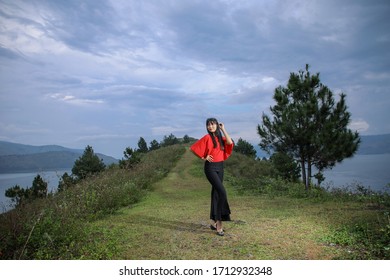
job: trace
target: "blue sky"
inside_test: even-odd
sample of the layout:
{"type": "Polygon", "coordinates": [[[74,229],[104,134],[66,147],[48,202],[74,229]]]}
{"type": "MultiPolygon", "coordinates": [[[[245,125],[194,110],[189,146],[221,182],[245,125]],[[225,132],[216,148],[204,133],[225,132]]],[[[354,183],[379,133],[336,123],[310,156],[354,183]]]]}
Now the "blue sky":
{"type": "Polygon", "coordinates": [[[161,141],[165,135],[202,137],[205,133],[205,118],[215,117],[224,122],[228,131],[234,139],[242,138],[256,145],[260,140],[256,130],[263,112],[269,112],[269,107],[274,105],[272,97],[277,86],[286,84],[291,72],[297,72],[309,64],[313,73],[320,72],[321,81],[338,96],[342,92],[347,95],[347,104],[352,115],[351,128],[365,135],[390,133],[390,2],[386,0],[361,1],[357,0],[275,0],[239,1],[227,0],[211,1],[207,0],[153,1],[98,0],[36,1],[0,0],[0,140],[33,145],[57,144],[72,148],[82,148],[91,145],[96,151],[122,159],[125,147],[137,147],[138,140],[142,135],[148,143],[153,140],[161,141]]]}

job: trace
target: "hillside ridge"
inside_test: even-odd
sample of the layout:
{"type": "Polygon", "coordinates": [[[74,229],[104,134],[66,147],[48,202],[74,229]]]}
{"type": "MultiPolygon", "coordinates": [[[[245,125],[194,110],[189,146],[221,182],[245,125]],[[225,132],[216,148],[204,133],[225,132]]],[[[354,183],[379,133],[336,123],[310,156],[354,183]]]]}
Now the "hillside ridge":
{"type": "Polygon", "coordinates": [[[120,236],[120,240],[117,244],[119,250],[112,258],[117,259],[131,259],[140,260],[149,259],[262,259],[330,259],[336,254],[327,247],[317,241],[319,232],[318,225],[316,229],[307,234],[306,228],[313,228],[318,221],[303,221],[300,215],[295,216],[297,204],[291,205],[287,216],[282,220],[277,217],[271,206],[274,202],[265,201],[255,196],[238,195],[227,181],[225,185],[232,211],[232,221],[224,222],[225,236],[221,238],[214,231],[209,228],[210,194],[211,187],[203,173],[203,162],[197,158],[187,149],[185,153],[166,177],[154,184],[153,190],[147,198],[133,207],[124,208],[117,214],[95,222],[93,226],[103,231],[110,230],[113,234],[114,239],[120,236]],[[283,244],[288,249],[284,249],[279,244],[283,244]]]}
{"type": "MultiPolygon", "coordinates": [[[[0,141],[0,173],[29,172],[33,172],[45,170],[56,170],[60,168],[71,168],[78,157],[82,155],[83,151],[82,149],[74,149],[56,145],[47,145],[37,146],[15,143],[4,141],[0,141]]],[[[390,153],[390,134],[382,134],[380,135],[365,135],[361,136],[361,144],[356,154],[359,155],[382,154],[390,153]]],[[[107,165],[118,162],[118,159],[100,153],[96,153],[103,162],[107,165]]],[[[255,148],[259,157],[267,157],[264,151],[260,150],[259,145],[254,145],[255,148]]]]}

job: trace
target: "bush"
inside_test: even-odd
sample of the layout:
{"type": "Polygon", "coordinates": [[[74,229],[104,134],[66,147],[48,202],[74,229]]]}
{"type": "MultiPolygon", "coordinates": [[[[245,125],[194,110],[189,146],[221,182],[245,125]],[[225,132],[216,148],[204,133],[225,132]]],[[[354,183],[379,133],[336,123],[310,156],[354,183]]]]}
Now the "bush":
{"type": "Polygon", "coordinates": [[[229,159],[225,163],[226,170],[234,177],[242,177],[251,178],[272,176],[276,174],[276,171],[272,165],[269,161],[262,161],[254,159],[239,153],[233,153],[229,159]]]}

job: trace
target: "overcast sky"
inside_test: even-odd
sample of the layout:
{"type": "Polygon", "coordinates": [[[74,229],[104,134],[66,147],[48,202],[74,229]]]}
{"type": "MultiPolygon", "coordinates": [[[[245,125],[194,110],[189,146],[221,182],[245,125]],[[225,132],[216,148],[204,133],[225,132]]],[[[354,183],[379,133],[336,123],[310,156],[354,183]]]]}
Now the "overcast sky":
{"type": "Polygon", "coordinates": [[[256,145],[261,141],[255,129],[261,121],[261,115],[274,105],[273,97],[274,89],[280,85],[285,86],[291,72],[297,72],[309,64],[311,73],[319,72],[321,81],[338,96],[342,92],[347,95],[347,104],[352,115],[351,128],[365,135],[390,133],[390,0],[256,0],[251,1],[223,0],[132,1],[128,0],[58,0],[36,1],[0,0],[0,140],[33,145],[53,144],[83,149],[90,144],[96,151],[122,159],[125,147],[136,147],[141,135],[148,143],[153,140],[161,141],[165,135],[174,134],[177,138],[186,135],[198,138],[205,135],[205,118],[214,117],[223,122],[234,139],[242,138],[256,145]]]}

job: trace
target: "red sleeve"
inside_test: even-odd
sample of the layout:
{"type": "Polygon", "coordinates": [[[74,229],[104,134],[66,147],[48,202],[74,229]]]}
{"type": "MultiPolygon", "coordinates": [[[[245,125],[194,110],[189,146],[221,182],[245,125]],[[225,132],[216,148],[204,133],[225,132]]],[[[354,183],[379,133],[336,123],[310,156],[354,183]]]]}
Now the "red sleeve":
{"type": "Polygon", "coordinates": [[[207,156],[209,151],[208,144],[209,140],[208,142],[210,136],[208,135],[206,135],[200,139],[191,146],[190,148],[194,154],[196,154],[198,157],[203,158],[207,156]]]}
{"type": "Polygon", "coordinates": [[[232,154],[234,146],[234,142],[231,144],[230,145],[226,143],[226,139],[224,137],[223,141],[224,139],[224,145],[225,149],[224,153],[225,151],[224,160],[225,160],[232,154]]]}

